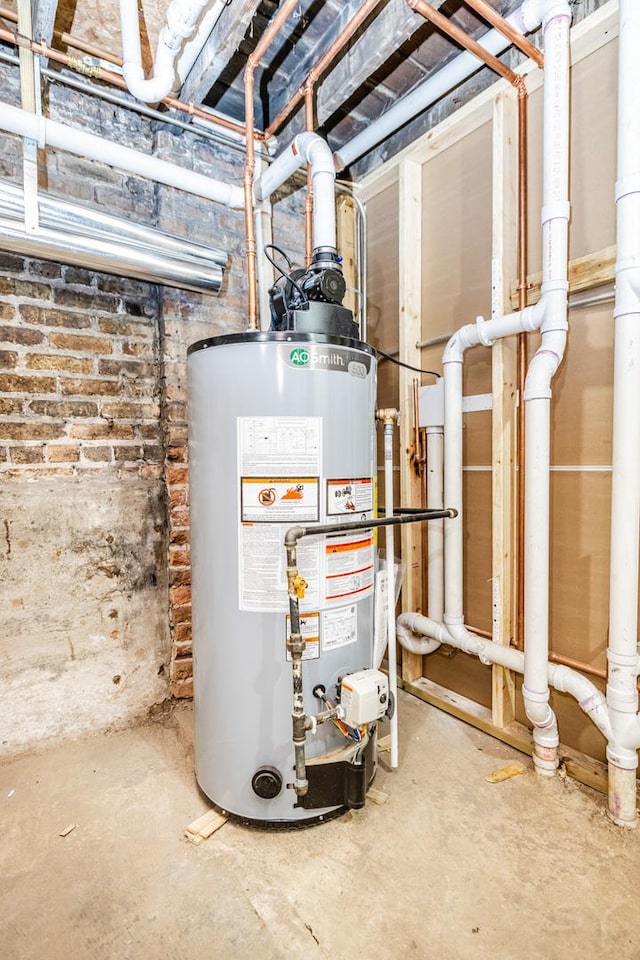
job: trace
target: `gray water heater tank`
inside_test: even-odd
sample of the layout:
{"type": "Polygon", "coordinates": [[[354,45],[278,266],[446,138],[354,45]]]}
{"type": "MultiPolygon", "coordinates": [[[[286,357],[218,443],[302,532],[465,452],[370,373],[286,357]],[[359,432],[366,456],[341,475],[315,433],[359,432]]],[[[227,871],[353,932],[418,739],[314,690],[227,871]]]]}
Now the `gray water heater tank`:
{"type": "MultiPolygon", "coordinates": [[[[289,619],[284,534],[289,527],[372,518],[375,510],[375,425],[376,361],[371,347],[359,341],[316,334],[251,332],[199,341],[189,348],[190,439],[189,454],[192,567],[196,777],[202,790],[220,809],[245,821],[271,825],[303,825],[340,813],[348,805],[335,785],[339,763],[364,759],[333,723],[324,723],[306,738],[311,797],[305,807],[288,784],[294,780],[294,755],[291,737],[292,682],[286,644],[289,619]]],[[[331,703],[343,676],[372,666],[373,642],[375,538],[372,530],[335,536],[303,538],[298,549],[298,569],[309,585],[300,606],[305,650],[303,667],[305,712],[316,714],[327,707],[314,694],[320,684],[331,703]]],[[[375,739],[372,735],[367,755],[367,781],[375,764],[375,739]]]]}

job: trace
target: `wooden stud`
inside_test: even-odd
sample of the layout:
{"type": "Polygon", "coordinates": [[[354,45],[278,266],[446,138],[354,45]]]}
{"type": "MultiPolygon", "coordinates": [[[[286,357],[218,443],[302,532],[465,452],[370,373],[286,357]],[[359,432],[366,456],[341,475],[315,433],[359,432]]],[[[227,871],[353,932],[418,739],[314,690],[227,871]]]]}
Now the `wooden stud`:
{"type": "MultiPolygon", "coordinates": [[[[419,368],[421,357],[416,344],[421,339],[421,312],[422,214],[422,180],[423,172],[421,164],[406,161],[400,168],[399,193],[399,355],[402,362],[419,368]]],[[[417,374],[401,366],[399,377],[399,393],[400,485],[401,505],[410,507],[421,504],[422,480],[415,470],[410,456],[413,444],[413,382],[417,374]]],[[[402,554],[405,570],[402,598],[403,609],[422,613],[422,576],[424,561],[422,524],[407,524],[402,527],[402,554]]],[[[402,677],[407,681],[422,676],[422,657],[403,651],[402,662],[402,677]]]]}
{"type": "MultiPolygon", "coordinates": [[[[600,286],[615,283],[616,245],[605,248],[596,252],[570,261],[568,268],[569,294],[586,291],[600,286]]],[[[541,296],[542,274],[537,273],[527,277],[527,305],[532,305],[538,302],[541,296]]],[[[517,282],[512,282],[510,289],[510,305],[511,309],[517,309],[518,297],[517,282]]]]}
{"type": "Polygon", "coordinates": [[[347,195],[341,193],[337,198],[336,210],[338,251],[342,257],[342,269],[347,288],[347,292],[344,301],[344,306],[351,310],[357,318],[360,294],[357,288],[356,259],[356,226],[355,205],[353,199],[347,195]]]}
{"type": "MultiPolygon", "coordinates": [[[[513,617],[514,609],[514,456],[517,349],[515,337],[498,340],[492,348],[492,383],[493,403],[492,426],[492,633],[495,642],[509,647],[514,631],[513,617]]],[[[511,88],[499,94],[494,103],[493,126],[493,230],[492,253],[492,315],[499,316],[508,311],[509,282],[517,273],[518,203],[518,124],[516,91],[511,88]]],[[[492,670],[492,715],[495,726],[504,727],[513,721],[515,708],[515,683],[513,673],[495,664],[492,670]]]]}

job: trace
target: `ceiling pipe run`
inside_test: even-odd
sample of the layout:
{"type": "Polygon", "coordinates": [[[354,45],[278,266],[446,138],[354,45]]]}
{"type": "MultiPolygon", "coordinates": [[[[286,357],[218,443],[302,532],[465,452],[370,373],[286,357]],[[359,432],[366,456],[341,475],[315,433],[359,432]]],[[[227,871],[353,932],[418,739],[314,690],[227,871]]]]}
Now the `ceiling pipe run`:
{"type": "MultiPolygon", "coordinates": [[[[369,125],[359,134],[334,153],[337,171],[342,170],[387,138],[454,88],[459,85],[479,70],[481,65],[475,55],[466,50],[418,86],[389,109],[377,120],[369,125]]],[[[512,42],[499,30],[493,28],[476,42],[484,51],[496,57],[508,48],[512,42]]],[[[531,1],[525,0],[524,4],[505,19],[507,24],[522,33],[536,29],[540,24],[540,19],[535,24],[530,17],[525,20],[523,10],[531,1]]]]}

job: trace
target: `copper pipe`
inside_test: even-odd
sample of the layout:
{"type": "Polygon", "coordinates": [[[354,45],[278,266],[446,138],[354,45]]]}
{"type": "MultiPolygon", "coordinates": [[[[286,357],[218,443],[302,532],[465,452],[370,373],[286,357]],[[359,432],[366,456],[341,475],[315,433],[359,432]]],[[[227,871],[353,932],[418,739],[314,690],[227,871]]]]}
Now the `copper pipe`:
{"type": "Polygon", "coordinates": [[[269,24],[253,52],[248,56],[244,74],[246,146],[246,157],[243,180],[245,207],[245,222],[248,299],[248,329],[257,329],[257,292],[255,231],[253,219],[253,184],[255,168],[255,147],[254,100],[255,70],[268,47],[298,3],[298,0],[285,0],[269,24]]]}
{"type": "Polygon", "coordinates": [[[326,71],[328,67],[332,65],[337,55],[346,45],[356,32],[382,0],[365,0],[354,16],[347,24],[344,30],[309,73],[305,81],[291,99],[282,109],[265,131],[267,138],[272,137],[282,126],[286,120],[305,98],[305,91],[308,83],[315,85],[326,71]]]}
{"type": "MultiPolygon", "coordinates": [[[[528,357],[528,340],[526,331],[518,335],[517,346],[518,350],[517,363],[518,402],[516,427],[517,433],[517,449],[516,492],[517,506],[516,549],[516,647],[524,650],[524,596],[525,486],[524,454],[525,450],[525,409],[523,400],[528,357]]],[[[518,310],[523,311],[527,304],[528,230],[528,97],[524,80],[518,88],[518,297],[518,310]]]]}
{"type": "Polygon", "coordinates": [[[474,9],[483,19],[494,27],[507,38],[519,49],[536,63],[538,67],[543,68],[544,58],[540,50],[502,17],[496,11],[486,0],[463,0],[466,4],[474,9]]]}
{"type": "MultiPolygon", "coordinates": [[[[67,67],[84,76],[99,80],[127,92],[128,88],[122,76],[99,66],[86,65],[77,58],[60,52],[50,47],[43,41],[34,41],[20,35],[16,32],[0,28],[0,39],[19,47],[31,50],[38,55],[67,67]]],[[[215,117],[191,103],[186,103],[172,97],[167,97],[160,101],[164,105],[245,136],[245,126],[222,117],[215,117]]],[[[254,131],[255,140],[265,141],[265,134],[260,131],[254,131]]],[[[10,19],[6,14],[12,12],[0,7],[0,17],[10,19]]],[[[118,58],[108,55],[112,62],[116,63],[118,58]]],[[[102,51],[100,55],[102,59],[108,59],[102,51]]]]}
{"type": "MultiPolygon", "coordinates": [[[[311,167],[307,164],[307,187],[305,203],[305,266],[309,267],[313,256],[313,183],[311,167]]],[[[314,106],[314,82],[308,79],[305,85],[305,126],[307,131],[313,132],[315,127],[314,106]]]]}
{"type": "Polygon", "coordinates": [[[406,0],[409,6],[415,11],[427,19],[437,28],[446,34],[461,46],[473,54],[501,76],[517,87],[521,78],[507,66],[494,56],[486,51],[479,43],[469,36],[459,27],[424,0],[406,0]]]}

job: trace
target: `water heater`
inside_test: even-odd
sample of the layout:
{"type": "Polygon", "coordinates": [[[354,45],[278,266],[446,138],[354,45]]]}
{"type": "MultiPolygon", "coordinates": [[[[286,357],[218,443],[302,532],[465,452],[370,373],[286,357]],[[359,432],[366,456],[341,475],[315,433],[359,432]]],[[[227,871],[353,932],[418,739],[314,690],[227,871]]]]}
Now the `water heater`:
{"type": "Polygon", "coordinates": [[[220,809],[244,821],[273,826],[309,824],[364,804],[364,792],[375,771],[375,719],[384,712],[387,695],[384,676],[373,670],[375,539],[373,530],[340,531],[324,536],[307,535],[298,546],[298,567],[307,584],[300,605],[300,631],[304,639],[303,686],[305,708],[311,715],[340,709],[342,714],[309,729],[306,743],[308,790],[302,797],[293,790],[294,756],[291,728],[291,666],[287,643],[290,621],[284,536],[288,528],[373,519],[375,508],[375,433],[376,359],[369,345],[347,336],[279,329],[218,337],[192,344],[188,357],[190,400],[190,492],[192,560],[196,777],[203,791],[220,809]]]}

